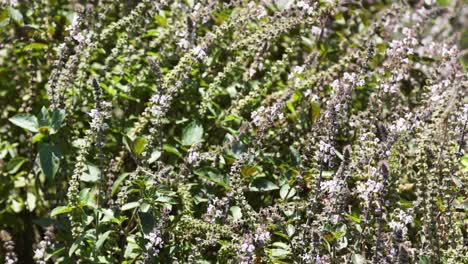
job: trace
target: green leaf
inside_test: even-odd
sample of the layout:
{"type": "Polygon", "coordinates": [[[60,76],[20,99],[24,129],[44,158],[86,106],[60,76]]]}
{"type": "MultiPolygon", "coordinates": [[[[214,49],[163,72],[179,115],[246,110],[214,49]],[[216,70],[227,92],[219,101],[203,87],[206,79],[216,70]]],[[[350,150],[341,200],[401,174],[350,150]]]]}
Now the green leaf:
{"type": "Polygon", "coordinates": [[[200,124],[196,121],[192,121],[191,123],[186,126],[183,130],[182,135],[182,140],[181,138],[182,145],[187,146],[189,146],[198,143],[202,141],[203,133],[204,131],[202,125],[200,124]]]}
{"type": "Polygon", "coordinates": [[[242,218],[242,213],[240,207],[236,206],[232,206],[230,209],[230,212],[234,220],[238,220],[242,218]]]}
{"type": "Polygon", "coordinates": [[[137,207],[140,205],[140,202],[129,202],[131,203],[124,204],[121,209],[123,211],[129,210],[137,207]]]}
{"type": "Polygon", "coordinates": [[[344,216],[345,216],[354,222],[359,224],[361,221],[362,220],[358,217],[360,216],[358,216],[347,214],[345,212],[344,216]]]}
{"type": "Polygon", "coordinates": [[[9,121],[18,126],[33,132],[38,132],[39,126],[39,125],[38,121],[36,117],[30,114],[26,114],[22,113],[24,114],[18,114],[10,118],[9,117],[9,121]]]}
{"type": "Polygon", "coordinates": [[[40,129],[42,127],[48,127],[50,123],[50,118],[49,113],[46,107],[43,106],[41,109],[41,111],[38,116],[38,121],[40,129]]]}
{"type": "Polygon", "coordinates": [[[249,185],[249,187],[250,191],[257,192],[265,192],[279,189],[279,187],[277,185],[270,181],[266,179],[262,178],[256,178],[258,179],[254,179],[249,185]]]}
{"type": "Polygon", "coordinates": [[[24,204],[23,200],[12,200],[11,203],[11,209],[16,213],[20,213],[24,208],[24,204]]]}
{"type": "Polygon", "coordinates": [[[36,50],[47,49],[48,45],[44,43],[40,43],[37,42],[29,44],[24,47],[25,50],[36,50]]]}
{"type": "Polygon", "coordinates": [[[10,14],[9,10],[0,8],[0,27],[4,27],[8,25],[10,22],[10,14]]]}
{"type": "Polygon", "coordinates": [[[50,254],[46,256],[45,261],[46,261],[53,257],[54,256],[58,255],[65,250],[65,247],[61,247],[50,254]]]}
{"type": "Polygon", "coordinates": [[[353,264],[365,264],[366,262],[365,258],[362,255],[358,254],[353,254],[351,259],[353,264]]]}
{"type": "Polygon", "coordinates": [[[170,145],[166,144],[163,147],[164,150],[168,152],[176,155],[181,158],[183,157],[181,153],[177,150],[178,149],[170,145]]]}
{"type": "Polygon", "coordinates": [[[100,235],[98,241],[96,243],[95,248],[96,246],[96,251],[98,251],[102,246],[112,232],[113,231],[108,231],[100,235]]]}
{"type": "Polygon", "coordinates": [[[73,254],[78,248],[82,241],[86,238],[86,234],[82,235],[78,238],[78,239],[74,241],[70,248],[69,253],[70,258],[73,254]]]}
{"type": "Polygon", "coordinates": [[[20,157],[16,157],[12,159],[7,163],[6,168],[9,174],[15,174],[27,160],[28,159],[20,157]]]}
{"type": "Polygon", "coordinates": [[[287,250],[280,248],[273,248],[275,249],[271,249],[271,256],[277,258],[284,258],[291,254],[292,253],[288,250],[287,250]]]}
{"type": "Polygon", "coordinates": [[[85,166],[85,170],[81,176],[81,178],[80,179],[85,182],[95,182],[99,181],[100,177],[101,177],[101,173],[100,169],[96,166],[90,163],[86,163],[85,166]]]}
{"type": "Polygon", "coordinates": [[[33,135],[32,142],[34,144],[41,141],[45,136],[44,134],[40,133],[36,134],[34,137],[33,135]]]}
{"type": "Polygon", "coordinates": [[[66,113],[64,109],[54,109],[52,113],[52,115],[50,119],[51,134],[53,134],[57,132],[60,128],[61,127],[66,116],[66,113]]]}
{"type": "Polygon", "coordinates": [[[66,206],[61,206],[54,208],[51,212],[51,217],[52,217],[62,214],[68,213],[72,211],[72,207],[66,206]]]}
{"type": "Polygon", "coordinates": [[[144,150],[147,143],[147,141],[146,139],[142,137],[138,137],[134,139],[133,139],[129,137],[124,137],[124,143],[126,146],[134,155],[139,156],[144,150]]]}
{"type": "Polygon", "coordinates": [[[86,205],[88,201],[90,194],[90,188],[86,188],[82,190],[81,190],[79,194],[79,200],[81,205],[86,205]]]}
{"type": "Polygon", "coordinates": [[[291,198],[296,194],[296,190],[295,189],[290,187],[289,184],[286,184],[282,186],[280,190],[280,197],[285,200],[291,198]]]}
{"type": "Polygon", "coordinates": [[[20,11],[10,6],[9,9],[10,16],[17,24],[22,25],[23,23],[23,16],[20,11]]]}
{"type": "Polygon", "coordinates": [[[147,143],[147,141],[145,138],[141,137],[137,137],[133,142],[132,146],[132,150],[135,155],[139,156],[144,150],[147,143]]]}
{"type": "Polygon", "coordinates": [[[194,172],[195,174],[201,177],[217,184],[225,188],[226,189],[230,189],[230,188],[224,178],[220,175],[208,170],[198,170],[194,172]]]}
{"type": "Polygon", "coordinates": [[[296,230],[294,225],[290,224],[288,224],[287,227],[286,231],[287,231],[288,236],[291,237],[293,236],[296,230]]]}
{"type": "Polygon", "coordinates": [[[148,163],[151,164],[155,162],[157,160],[158,160],[161,155],[161,152],[159,151],[153,151],[151,154],[150,158],[148,159],[148,163]]]}
{"type": "Polygon", "coordinates": [[[148,212],[151,207],[151,205],[147,203],[144,203],[140,205],[140,212],[146,213],[147,212],[148,212]]]}
{"type": "Polygon", "coordinates": [[[53,146],[47,143],[41,143],[39,146],[39,158],[41,169],[43,173],[49,180],[53,180],[59,168],[61,155],[60,150],[55,146],[53,146]]]}
{"type": "Polygon", "coordinates": [[[111,196],[114,196],[118,190],[121,184],[126,178],[129,174],[130,173],[125,173],[121,175],[116,179],[118,180],[115,180],[113,185],[112,187],[111,196]]]}
{"type": "Polygon", "coordinates": [[[29,192],[28,191],[26,202],[27,208],[30,212],[34,211],[34,210],[36,207],[37,198],[33,193],[29,192]]]}

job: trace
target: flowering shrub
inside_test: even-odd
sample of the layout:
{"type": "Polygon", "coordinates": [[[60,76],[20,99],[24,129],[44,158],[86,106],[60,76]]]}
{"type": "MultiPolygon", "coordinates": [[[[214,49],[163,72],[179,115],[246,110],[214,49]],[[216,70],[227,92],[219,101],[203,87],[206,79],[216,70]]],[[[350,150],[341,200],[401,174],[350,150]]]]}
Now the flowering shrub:
{"type": "Polygon", "coordinates": [[[468,111],[466,60],[468,6],[462,1],[304,0],[195,0],[50,1],[2,0],[0,12],[0,178],[0,219],[1,263],[431,263],[466,263],[468,254],[467,211],[468,156],[465,152],[468,111]]]}

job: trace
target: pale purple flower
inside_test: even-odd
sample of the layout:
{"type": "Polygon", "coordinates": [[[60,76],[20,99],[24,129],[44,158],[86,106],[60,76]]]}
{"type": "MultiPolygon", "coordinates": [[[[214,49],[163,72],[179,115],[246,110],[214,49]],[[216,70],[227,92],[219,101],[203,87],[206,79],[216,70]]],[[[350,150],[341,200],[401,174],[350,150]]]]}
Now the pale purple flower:
{"type": "Polygon", "coordinates": [[[384,189],[383,188],[383,184],[381,182],[377,182],[371,179],[364,183],[362,182],[358,184],[357,189],[356,189],[360,198],[365,201],[368,202],[371,194],[374,194],[379,192],[384,189]]]}
{"type": "Polygon", "coordinates": [[[267,228],[267,226],[262,224],[257,227],[254,237],[255,242],[262,245],[267,244],[270,239],[271,235],[267,228]]]}
{"type": "Polygon", "coordinates": [[[164,242],[160,236],[159,231],[153,231],[146,235],[144,235],[144,238],[149,241],[145,244],[145,249],[149,252],[151,256],[157,256],[164,243],[164,242]]]}
{"type": "Polygon", "coordinates": [[[262,119],[262,114],[265,112],[266,108],[264,106],[260,106],[256,111],[254,111],[251,113],[251,117],[253,122],[256,126],[260,126],[262,122],[263,118],[262,119]]]}

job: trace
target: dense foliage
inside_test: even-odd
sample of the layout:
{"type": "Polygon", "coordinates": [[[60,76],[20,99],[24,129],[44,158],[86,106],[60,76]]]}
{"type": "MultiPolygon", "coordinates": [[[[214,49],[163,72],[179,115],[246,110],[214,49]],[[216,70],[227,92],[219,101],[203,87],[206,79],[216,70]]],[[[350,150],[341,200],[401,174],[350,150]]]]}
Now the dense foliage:
{"type": "Polygon", "coordinates": [[[467,205],[468,157],[465,153],[468,110],[466,62],[468,5],[462,1],[320,0],[224,0],[88,0],[4,0],[0,7],[0,182],[0,263],[193,263],[468,263],[467,205]]]}

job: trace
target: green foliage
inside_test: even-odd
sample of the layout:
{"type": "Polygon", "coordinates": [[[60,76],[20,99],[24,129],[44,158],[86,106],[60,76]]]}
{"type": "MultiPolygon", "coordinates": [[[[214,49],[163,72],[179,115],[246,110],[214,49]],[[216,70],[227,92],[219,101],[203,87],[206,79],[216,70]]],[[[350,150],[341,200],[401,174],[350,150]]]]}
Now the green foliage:
{"type": "Polygon", "coordinates": [[[398,263],[464,263],[466,254],[466,232],[468,156],[466,152],[467,127],[466,20],[467,4],[463,1],[392,1],[284,0],[228,1],[200,0],[39,1],[14,0],[0,2],[0,224],[0,263],[398,263]]]}

